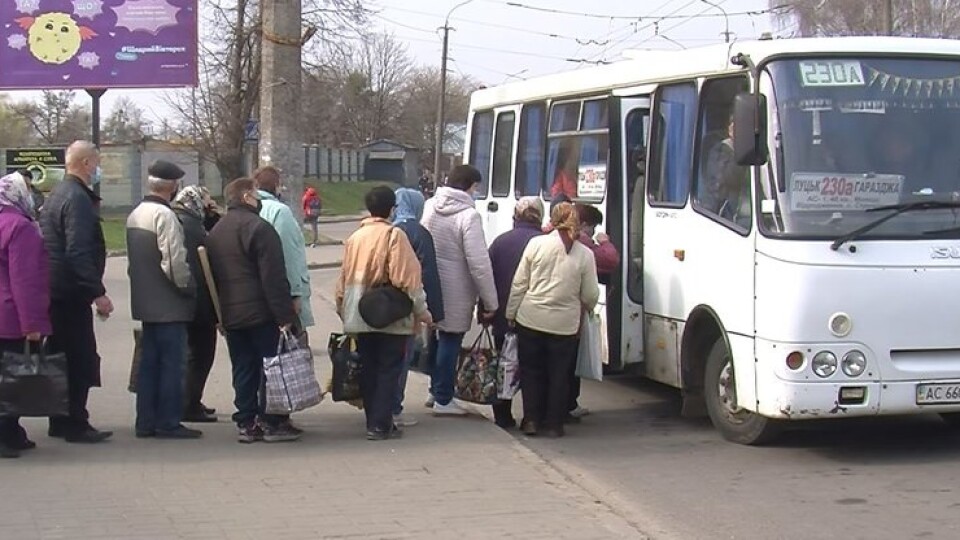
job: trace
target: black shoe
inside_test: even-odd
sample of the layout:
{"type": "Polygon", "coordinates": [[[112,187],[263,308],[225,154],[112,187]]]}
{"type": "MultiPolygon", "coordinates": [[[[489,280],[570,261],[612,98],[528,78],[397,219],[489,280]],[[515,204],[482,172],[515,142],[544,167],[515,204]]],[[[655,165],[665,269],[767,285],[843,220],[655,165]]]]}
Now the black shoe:
{"type": "Polygon", "coordinates": [[[0,447],[0,458],[11,459],[15,458],[19,458],[21,454],[20,449],[3,444],[0,447]]]}
{"type": "Polygon", "coordinates": [[[379,441],[386,440],[391,437],[389,432],[376,430],[370,430],[372,431],[367,431],[366,438],[371,441],[379,441]]]}
{"type": "Polygon", "coordinates": [[[282,423],[275,426],[264,425],[263,430],[263,441],[268,443],[287,442],[291,442],[300,439],[302,435],[302,431],[291,429],[288,423],[282,423]]]}
{"type": "Polygon", "coordinates": [[[506,420],[499,419],[501,420],[495,420],[495,425],[505,430],[508,430],[516,427],[517,423],[514,418],[510,418],[506,420]]]}
{"type": "Polygon", "coordinates": [[[33,441],[25,437],[13,442],[14,443],[8,446],[22,451],[35,449],[37,444],[33,441]]]}
{"type": "Polygon", "coordinates": [[[564,418],[563,423],[566,424],[579,424],[582,422],[582,418],[574,416],[570,414],[569,414],[564,418]]]}
{"type": "Polygon", "coordinates": [[[390,438],[392,438],[399,439],[403,437],[403,430],[399,428],[396,424],[394,424],[391,429],[390,433],[389,434],[390,438]]]}
{"type": "Polygon", "coordinates": [[[293,424],[289,418],[282,421],[277,425],[287,430],[296,434],[301,435],[305,432],[293,424]]]}
{"type": "Polygon", "coordinates": [[[547,438],[559,438],[564,437],[565,433],[563,428],[556,428],[554,429],[544,429],[539,432],[540,435],[547,438]]]}
{"type": "Polygon", "coordinates": [[[86,428],[72,432],[68,432],[64,438],[68,442],[72,443],[91,444],[103,442],[108,439],[113,435],[113,431],[101,431],[96,429],[91,426],[87,426],[86,428]]]}
{"type": "Polygon", "coordinates": [[[197,439],[202,437],[202,433],[201,431],[188,428],[180,424],[177,428],[170,430],[157,430],[155,433],[155,437],[159,439],[197,439]]]}
{"type": "Polygon", "coordinates": [[[156,436],[156,430],[139,430],[139,429],[135,431],[135,438],[152,438],[156,436]]]}
{"type": "Polygon", "coordinates": [[[48,437],[55,438],[65,438],[67,433],[67,429],[63,426],[58,425],[56,426],[50,426],[47,433],[48,437]]]}
{"type": "Polygon", "coordinates": [[[213,415],[216,414],[216,410],[217,409],[208,407],[202,404],[201,403],[201,407],[203,411],[203,412],[209,415],[213,415]]]}
{"type": "Polygon", "coordinates": [[[185,414],[182,421],[188,423],[214,423],[218,421],[218,419],[215,415],[206,413],[204,410],[199,412],[193,412],[185,414]]]}
{"type": "Polygon", "coordinates": [[[538,432],[538,427],[535,422],[527,420],[523,420],[521,424],[520,428],[523,434],[529,436],[536,436],[538,432]]]}

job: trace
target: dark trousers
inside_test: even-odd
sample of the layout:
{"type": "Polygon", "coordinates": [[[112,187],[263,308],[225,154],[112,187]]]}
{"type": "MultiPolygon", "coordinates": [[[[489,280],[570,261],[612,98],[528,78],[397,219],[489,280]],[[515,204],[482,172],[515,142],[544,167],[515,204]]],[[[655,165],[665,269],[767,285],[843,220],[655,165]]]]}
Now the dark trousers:
{"type": "Polygon", "coordinates": [[[565,336],[545,333],[517,325],[518,355],[520,364],[522,397],[525,422],[534,422],[539,428],[562,430],[563,422],[568,413],[568,407],[570,379],[569,373],[571,364],[575,363],[577,354],[576,342],[577,335],[565,336]]]}
{"type": "Polygon", "coordinates": [[[398,377],[398,385],[393,397],[392,408],[392,415],[398,415],[402,414],[405,395],[405,390],[408,378],[409,367],[413,358],[416,345],[416,338],[412,336],[407,336],[404,352],[404,357],[401,363],[400,371],[398,377]]]}
{"type": "Polygon", "coordinates": [[[241,426],[248,425],[258,418],[270,427],[274,427],[290,417],[286,415],[264,415],[264,398],[262,390],[265,381],[264,376],[263,359],[276,356],[280,335],[280,328],[273,323],[251,327],[226,331],[226,338],[232,366],[232,375],[235,398],[234,402],[237,412],[233,414],[233,421],[241,426]]]}
{"type": "Polygon", "coordinates": [[[194,414],[202,411],[202,399],[205,386],[215,358],[217,342],[217,332],[216,325],[212,323],[194,321],[187,326],[187,340],[188,350],[184,397],[185,404],[184,408],[185,414],[194,414]]]}
{"type": "Polygon", "coordinates": [[[136,429],[140,432],[152,432],[156,430],[170,431],[180,426],[183,399],[182,394],[183,378],[187,341],[187,323],[150,323],[144,322],[141,341],[142,353],[139,368],[136,401],[137,418],[136,429]]]}
{"type": "MultiPolygon", "coordinates": [[[[515,423],[512,413],[512,399],[510,400],[499,400],[491,406],[494,414],[495,423],[500,426],[507,426],[515,423]]],[[[497,351],[502,351],[505,338],[505,334],[498,333],[494,333],[494,343],[497,351]]]]}
{"type": "MultiPolygon", "coordinates": [[[[6,416],[0,418],[0,445],[14,446],[22,440],[27,438],[25,430],[19,425],[19,416],[6,416]]],[[[7,351],[21,353],[24,351],[25,339],[0,339],[0,354],[7,351]]]]}
{"type": "Polygon", "coordinates": [[[97,350],[96,337],[94,332],[93,309],[88,301],[51,301],[50,311],[53,334],[48,341],[51,351],[62,352],[66,354],[68,373],[69,409],[68,417],[50,417],[50,428],[60,430],[81,430],[87,429],[89,416],[87,404],[90,387],[100,386],[100,360],[97,350]]]}
{"type": "Polygon", "coordinates": [[[366,418],[367,430],[375,432],[389,432],[393,427],[392,407],[405,354],[408,336],[379,333],[362,333],[357,335],[357,344],[361,365],[361,375],[360,386],[366,418]]]}
{"type": "MultiPolygon", "coordinates": [[[[569,391],[567,405],[568,411],[573,411],[579,406],[578,402],[581,391],[581,378],[576,375],[577,361],[577,354],[574,355],[574,360],[571,364],[568,372],[570,381],[569,391]]],[[[578,353],[579,349],[579,333],[576,337],[576,341],[573,345],[573,347],[578,353]]]]}

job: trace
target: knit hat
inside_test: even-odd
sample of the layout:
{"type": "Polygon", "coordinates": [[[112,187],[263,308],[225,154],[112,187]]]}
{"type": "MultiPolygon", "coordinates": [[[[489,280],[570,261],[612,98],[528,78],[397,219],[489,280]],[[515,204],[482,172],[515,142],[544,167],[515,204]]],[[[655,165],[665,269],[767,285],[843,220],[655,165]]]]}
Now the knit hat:
{"type": "Polygon", "coordinates": [[[163,160],[154,161],[149,167],[148,172],[149,176],[163,180],[174,181],[181,179],[186,173],[176,164],[163,160]]]}

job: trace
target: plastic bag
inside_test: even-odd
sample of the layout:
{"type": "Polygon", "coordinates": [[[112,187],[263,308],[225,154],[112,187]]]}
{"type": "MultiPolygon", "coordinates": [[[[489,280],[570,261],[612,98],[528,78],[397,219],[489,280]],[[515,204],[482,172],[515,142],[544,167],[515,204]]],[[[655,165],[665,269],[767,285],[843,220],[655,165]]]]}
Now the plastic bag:
{"type": "Polygon", "coordinates": [[[355,338],[343,334],[331,333],[328,344],[328,350],[333,368],[333,373],[328,387],[333,401],[338,402],[346,401],[353,402],[362,399],[360,384],[361,365],[355,338]]]}
{"type": "Polygon", "coordinates": [[[513,398],[520,389],[520,369],[518,357],[518,339],[516,334],[513,332],[506,334],[503,346],[500,353],[498,372],[498,393],[497,397],[502,400],[509,400],[513,398]]]}
{"type": "Polygon", "coordinates": [[[462,348],[458,364],[455,389],[455,397],[464,401],[479,404],[492,404],[497,401],[498,391],[498,355],[494,348],[492,338],[488,326],[484,328],[471,348],[462,348]]]}
{"type": "Polygon", "coordinates": [[[585,315],[581,329],[576,372],[577,377],[601,381],[603,368],[601,330],[600,317],[592,312],[585,315]]]}

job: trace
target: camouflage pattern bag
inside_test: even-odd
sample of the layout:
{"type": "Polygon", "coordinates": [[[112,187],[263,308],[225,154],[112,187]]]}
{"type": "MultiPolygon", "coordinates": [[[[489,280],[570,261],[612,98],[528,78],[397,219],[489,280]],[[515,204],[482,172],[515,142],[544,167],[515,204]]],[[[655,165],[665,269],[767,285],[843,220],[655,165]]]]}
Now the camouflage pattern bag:
{"type": "Polygon", "coordinates": [[[472,403],[488,405],[498,401],[498,383],[499,357],[494,346],[489,327],[485,326],[471,348],[462,348],[458,364],[455,389],[455,398],[472,403]]]}

